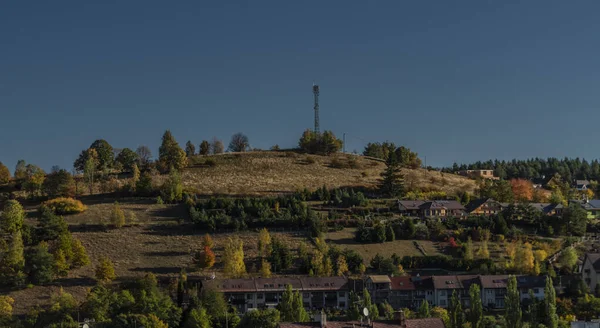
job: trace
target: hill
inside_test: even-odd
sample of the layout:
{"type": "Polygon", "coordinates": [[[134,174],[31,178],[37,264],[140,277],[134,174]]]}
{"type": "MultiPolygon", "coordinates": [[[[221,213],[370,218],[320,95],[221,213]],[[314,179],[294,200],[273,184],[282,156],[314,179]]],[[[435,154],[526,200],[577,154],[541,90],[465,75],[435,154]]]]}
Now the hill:
{"type": "MultiPolygon", "coordinates": [[[[201,157],[195,157],[189,160],[193,165],[185,170],[182,175],[183,184],[186,189],[204,195],[268,195],[292,192],[307,188],[311,191],[324,185],[329,188],[348,187],[376,188],[381,173],[385,166],[382,161],[361,156],[340,154],[329,156],[307,155],[290,152],[249,152],[201,157]]],[[[407,190],[419,189],[423,191],[443,191],[449,194],[461,193],[465,191],[473,193],[476,187],[475,181],[457,175],[422,169],[403,169],[407,190]]]]}

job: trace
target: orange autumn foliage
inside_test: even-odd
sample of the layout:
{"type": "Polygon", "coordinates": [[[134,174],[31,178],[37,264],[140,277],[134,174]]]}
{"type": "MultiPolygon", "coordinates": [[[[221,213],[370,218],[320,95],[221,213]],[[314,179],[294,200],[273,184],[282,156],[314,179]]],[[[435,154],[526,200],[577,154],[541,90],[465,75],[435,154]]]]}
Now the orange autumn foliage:
{"type": "Polygon", "coordinates": [[[509,181],[514,195],[515,200],[520,201],[528,201],[532,200],[534,191],[532,182],[524,179],[513,179],[509,181]]]}

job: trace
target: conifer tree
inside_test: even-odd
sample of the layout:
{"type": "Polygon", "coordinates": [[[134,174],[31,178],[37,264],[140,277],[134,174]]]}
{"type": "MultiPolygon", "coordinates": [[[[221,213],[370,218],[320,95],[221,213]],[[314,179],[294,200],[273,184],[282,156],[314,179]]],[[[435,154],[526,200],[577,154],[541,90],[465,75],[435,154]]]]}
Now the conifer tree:
{"type": "Polygon", "coordinates": [[[458,296],[456,290],[454,290],[452,295],[449,312],[450,312],[450,328],[462,328],[464,321],[464,315],[462,305],[458,296]]]}
{"type": "Polygon", "coordinates": [[[469,291],[470,301],[470,307],[469,320],[471,324],[471,328],[481,328],[483,324],[483,309],[480,292],[480,287],[476,284],[472,284],[469,291]]]}
{"type": "Polygon", "coordinates": [[[100,282],[110,282],[116,278],[114,267],[112,261],[106,257],[101,257],[99,263],[96,268],[95,273],[96,280],[100,282]]]}
{"type": "Polygon", "coordinates": [[[59,248],[54,256],[54,273],[56,277],[63,277],[67,276],[69,268],[69,265],[66,259],[64,252],[60,249],[59,248]]]}
{"type": "Polygon", "coordinates": [[[186,144],[185,153],[188,158],[193,156],[196,155],[195,145],[192,142],[188,140],[186,144]]]}
{"type": "Polygon", "coordinates": [[[90,261],[85,248],[79,239],[73,238],[72,247],[73,251],[72,266],[73,268],[77,268],[85,266],[91,263],[90,262],[90,261]]]}
{"type": "Polygon", "coordinates": [[[166,172],[171,169],[180,170],[184,168],[187,164],[187,160],[185,152],[179,145],[169,130],[166,130],[162,138],[162,143],[159,149],[159,165],[162,171],[166,172]]]}
{"type": "Polygon", "coordinates": [[[388,197],[396,197],[400,196],[403,192],[403,177],[400,171],[400,167],[396,157],[395,153],[391,153],[386,162],[386,167],[384,171],[381,175],[382,179],[380,185],[380,192],[388,197]]]}
{"type": "Polygon", "coordinates": [[[368,309],[370,318],[375,319],[379,317],[379,314],[377,305],[372,303],[372,300],[369,292],[365,289],[363,289],[363,303],[364,307],[368,309]]]}
{"type": "Polygon", "coordinates": [[[545,309],[546,311],[544,316],[545,318],[545,324],[547,328],[557,328],[559,320],[558,316],[556,313],[556,295],[552,280],[550,277],[546,277],[546,284],[544,292],[544,297],[545,309]]]}
{"type": "Polygon", "coordinates": [[[210,151],[210,144],[207,140],[203,140],[200,145],[199,154],[202,155],[208,155],[210,151]]]}
{"type": "Polygon", "coordinates": [[[18,231],[21,231],[24,222],[25,214],[24,210],[22,206],[18,201],[14,200],[8,200],[3,209],[0,213],[0,231],[6,233],[11,234],[18,231]]]}

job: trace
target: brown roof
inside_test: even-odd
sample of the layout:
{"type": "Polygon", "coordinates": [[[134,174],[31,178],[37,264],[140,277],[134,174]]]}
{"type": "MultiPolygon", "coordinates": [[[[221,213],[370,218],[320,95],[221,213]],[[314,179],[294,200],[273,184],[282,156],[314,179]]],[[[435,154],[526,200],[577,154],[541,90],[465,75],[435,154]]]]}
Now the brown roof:
{"type": "Polygon", "coordinates": [[[473,283],[474,284],[481,285],[480,281],[479,276],[475,275],[458,275],[457,278],[460,282],[460,285],[465,289],[469,289],[473,283]]]}
{"type": "Polygon", "coordinates": [[[433,284],[435,289],[458,289],[463,288],[461,283],[457,276],[434,276],[432,277],[433,281],[433,284]]]}
{"type": "Polygon", "coordinates": [[[425,201],[419,200],[400,200],[399,199],[398,204],[402,206],[408,210],[418,210],[423,203],[425,203],[425,201]]]}
{"type": "Polygon", "coordinates": [[[370,275],[369,277],[368,275],[368,280],[372,281],[374,283],[390,283],[390,277],[386,275],[370,275]]]}
{"type": "Polygon", "coordinates": [[[301,277],[300,279],[303,290],[337,290],[346,289],[348,280],[344,277],[301,277]]]}
{"type": "Polygon", "coordinates": [[[256,292],[256,287],[255,283],[253,279],[226,279],[224,280],[208,280],[203,282],[203,288],[210,289],[217,289],[223,292],[256,292]]]}
{"type": "MultiPolygon", "coordinates": [[[[439,318],[428,318],[424,319],[406,319],[406,328],[445,328],[443,321],[439,318]]],[[[360,322],[356,321],[327,321],[326,326],[328,328],[352,328],[359,327],[360,322]]],[[[291,328],[314,327],[320,327],[320,322],[307,322],[305,323],[280,323],[279,328],[291,328]]],[[[393,321],[374,321],[370,327],[377,328],[401,328],[399,321],[393,321]]]]}
{"type": "Polygon", "coordinates": [[[421,290],[426,289],[426,290],[433,289],[433,281],[432,276],[414,276],[410,278],[413,284],[417,290],[421,290]]]}
{"type": "Polygon", "coordinates": [[[494,289],[495,288],[499,289],[503,289],[507,288],[508,276],[509,275],[483,275],[479,277],[482,285],[482,288],[494,289]]]}
{"type": "Polygon", "coordinates": [[[287,287],[287,285],[291,285],[293,289],[302,289],[302,284],[300,278],[286,277],[278,277],[276,278],[258,278],[254,279],[256,286],[257,290],[272,291],[284,291],[287,287]]]}
{"type": "Polygon", "coordinates": [[[424,203],[419,207],[422,209],[440,209],[442,208],[450,210],[465,210],[465,208],[460,202],[453,200],[436,200],[432,201],[429,201],[424,203]]]}
{"type": "Polygon", "coordinates": [[[415,290],[416,288],[411,279],[413,277],[407,276],[399,276],[395,277],[390,277],[391,283],[391,290],[415,290]]]}

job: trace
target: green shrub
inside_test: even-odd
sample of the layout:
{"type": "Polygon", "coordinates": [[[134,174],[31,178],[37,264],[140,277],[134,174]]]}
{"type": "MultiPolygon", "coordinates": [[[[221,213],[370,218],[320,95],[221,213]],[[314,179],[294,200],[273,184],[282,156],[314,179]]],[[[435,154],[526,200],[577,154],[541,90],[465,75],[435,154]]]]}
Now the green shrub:
{"type": "Polygon", "coordinates": [[[55,213],[61,215],[72,214],[84,212],[87,208],[81,201],[71,198],[60,197],[44,202],[41,206],[47,207],[55,213]]]}
{"type": "Polygon", "coordinates": [[[212,158],[207,158],[209,159],[206,159],[204,164],[207,166],[211,167],[215,167],[217,164],[216,160],[212,158]]]}

